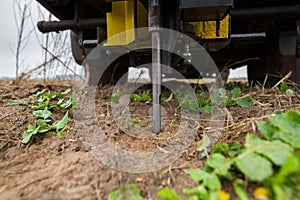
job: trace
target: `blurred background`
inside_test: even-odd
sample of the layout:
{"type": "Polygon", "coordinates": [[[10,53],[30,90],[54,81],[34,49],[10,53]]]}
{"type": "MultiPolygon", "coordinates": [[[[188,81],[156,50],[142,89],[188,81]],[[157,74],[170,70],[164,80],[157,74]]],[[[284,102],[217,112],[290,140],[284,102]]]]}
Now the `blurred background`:
{"type": "MultiPolygon", "coordinates": [[[[35,1],[29,0],[13,0],[11,1],[5,1],[0,8],[0,23],[2,31],[1,30],[0,45],[0,78],[3,79],[24,78],[45,79],[71,79],[83,76],[83,68],[75,63],[72,57],[71,52],[69,35],[68,31],[57,33],[53,33],[43,34],[39,32],[36,25],[38,21],[43,21],[55,20],[57,19],[35,1]]],[[[246,67],[235,70],[231,70],[230,74],[230,78],[246,78],[246,67]]]]}

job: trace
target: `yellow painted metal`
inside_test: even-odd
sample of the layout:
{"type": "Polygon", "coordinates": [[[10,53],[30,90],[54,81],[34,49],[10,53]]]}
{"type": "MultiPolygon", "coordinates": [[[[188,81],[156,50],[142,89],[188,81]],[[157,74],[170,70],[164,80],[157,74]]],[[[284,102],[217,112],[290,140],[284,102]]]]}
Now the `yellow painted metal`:
{"type": "Polygon", "coordinates": [[[195,22],[191,22],[196,28],[196,35],[202,38],[203,39],[227,39],[229,36],[229,15],[227,15],[224,19],[220,21],[220,36],[217,36],[216,33],[216,22],[214,21],[207,21],[195,22]]]}
{"type": "Polygon", "coordinates": [[[108,39],[106,45],[106,46],[117,45],[123,45],[127,44],[131,42],[135,39],[135,37],[133,29],[135,28],[134,23],[134,2],[133,0],[129,0],[127,1],[116,1],[112,2],[112,12],[108,13],[107,14],[107,35],[108,39]],[[119,33],[123,33],[116,37],[111,37],[119,33]]]}

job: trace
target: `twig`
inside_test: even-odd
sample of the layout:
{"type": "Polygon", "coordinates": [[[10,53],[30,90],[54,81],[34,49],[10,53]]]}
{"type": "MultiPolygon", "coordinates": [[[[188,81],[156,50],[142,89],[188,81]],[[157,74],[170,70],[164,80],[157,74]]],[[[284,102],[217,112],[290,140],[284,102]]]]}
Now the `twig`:
{"type": "Polygon", "coordinates": [[[50,63],[56,59],[58,58],[56,57],[52,57],[51,59],[45,62],[30,70],[24,73],[22,73],[22,75],[18,78],[18,82],[19,81],[26,78],[30,76],[30,74],[39,69],[50,63]]]}
{"type": "Polygon", "coordinates": [[[58,58],[60,57],[56,56],[46,48],[43,46],[42,47],[43,49],[48,52],[51,56],[55,57],[58,62],[60,63],[76,76],[80,78],[80,76],[75,73],[77,72],[74,71],[69,67],[60,59],[58,58]]]}
{"type": "Polygon", "coordinates": [[[278,86],[284,81],[288,79],[292,76],[292,71],[289,72],[289,73],[285,75],[282,79],[275,84],[271,89],[272,90],[276,88],[278,86]]]}
{"type": "Polygon", "coordinates": [[[259,60],[259,58],[257,57],[253,57],[255,58],[248,58],[243,60],[237,61],[229,65],[224,67],[225,69],[229,69],[231,67],[235,65],[244,63],[250,61],[255,60],[259,60]]]}

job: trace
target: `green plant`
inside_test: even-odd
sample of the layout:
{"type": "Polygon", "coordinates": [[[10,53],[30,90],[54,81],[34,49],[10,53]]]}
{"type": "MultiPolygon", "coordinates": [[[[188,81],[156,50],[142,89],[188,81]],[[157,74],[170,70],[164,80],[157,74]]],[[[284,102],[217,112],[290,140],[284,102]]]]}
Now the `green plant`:
{"type": "Polygon", "coordinates": [[[293,87],[292,87],[288,85],[284,82],[282,82],[279,87],[279,90],[283,93],[288,95],[289,94],[293,94],[294,92],[293,87]]]}
{"type": "Polygon", "coordinates": [[[22,143],[27,144],[34,136],[34,135],[48,132],[54,130],[59,137],[61,137],[66,128],[69,119],[68,115],[69,111],[66,111],[63,118],[59,120],[53,120],[51,111],[55,108],[68,109],[77,105],[74,101],[72,96],[69,97],[68,100],[65,100],[65,96],[71,92],[70,88],[62,92],[52,95],[50,91],[40,91],[33,95],[36,99],[34,103],[30,103],[26,101],[18,100],[9,100],[7,101],[15,105],[25,105],[29,107],[34,109],[33,114],[35,116],[36,120],[34,124],[29,124],[27,130],[23,133],[22,138],[22,143]]]}
{"type": "Polygon", "coordinates": [[[150,92],[148,89],[147,91],[143,91],[143,93],[141,95],[137,94],[132,94],[132,97],[131,97],[133,101],[138,102],[144,102],[149,103],[151,101],[150,92]]]}
{"type": "Polygon", "coordinates": [[[179,195],[177,194],[175,190],[168,188],[164,188],[162,189],[156,194],[160,197],[166,200],[179,200],[181,199],[179,195]]]}
{"type": "Polygon", "coordinates": [[[239,87],[235,87],[227,93],[225,89],[224,88],[220,88],[218,92],[218,93],[221,98],[221,99],[225,99],[225,101],[226,107],[230,107],[236,105],[238,105],[245,108],[250,108],[252,104],[252,98],[248,96],[246,97],[242,97],[241,94],[241,90],[239,87]]]}
{"type": "Polygon", "coordinates": [[[108,200],[141,200],[142,198],[140,194],[140,190],[136,185],[132,184],[129,185],[111,192],[108,196],[108,200]]]}
{"type": "Polygon", "coordinates": [[[210,98],[207,100],[203,98],[198,98],[199,111],[202,113],[211,114],[212,114],[212,111],[211,100],[210,98]]]}
{"type": "MultiPolygon", "coordinates": [[[[268,195],[272,199],[278,200],[283,199],[300,199],[300,151],[300,113],[292,110],[283,114],[279,112],[274,112],[276,114],[269,116],[269,122],[258,122],[258,128],[264,136],[264,139],[259,138],[258,136],[250,133],[246,135],[246,139],[244,145],[238,142],[226,144],[217,144],[209,155],[207,154],[206,164],[203,169],[190,169],[189,173],[192,179],[199,184],[196,187],[184,189],[184,193],[191,196],[190,199],[200,199],[207,200],[222,199],[226,192],[222,191],[222,180],[227,179],[232,182],[235,194],[242,200],[246,200],[250,199],[245,189],[246,185],[245,181],[240,178],[233,178],[236,173],[242,174],[245,179],[251,181],[257,185],[263,186],[262,188],[264,195],[268,195]]],[[[209,146],[210,142],[208,138],[204,138],[199,149],[200,151],[205,152],[206,146],[209,146]]]]}
{"type": "MultiPolygon", "coordinates": [[[[252,104],[252,98],[248,96],[246,97],[242,97],[241,94],[241,89],[238,87],[234,87],[231,91],[227,92],[224,88],[220,88],[217,92],[215,98],[215,102],[218,104],[223,103],[227,106],[225,107],[230,107],[236,105],[246,108],[250,108],[252,104]]],[[[182,108],[189,111],[195,111],[199,110],[199,112],[207,114],[211,114],[213,113],[212,102],[211,98],[206,99],[199,97],[197,100],[197,102],[187,97],[184,97],[182,101],[177,107],[178,110],[178,108],[182,108]]]]}

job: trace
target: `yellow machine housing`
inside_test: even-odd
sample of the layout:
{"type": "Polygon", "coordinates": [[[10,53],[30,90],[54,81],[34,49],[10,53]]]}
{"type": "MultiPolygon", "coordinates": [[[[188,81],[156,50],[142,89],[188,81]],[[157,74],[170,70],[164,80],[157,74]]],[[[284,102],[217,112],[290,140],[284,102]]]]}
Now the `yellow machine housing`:
{"type": "Polygon", "coordinates": [[[220,36],[217,36],[216,33],[216,21],[206,21],[196,22],[192,22],[190,23],[196,27],[196,35],[201,38],[204,39],[228,39],[229,37],[229,15],[227,15],[224,19],[220,21],[220,36]]]}
{"type": "Polygon", "coordinates": [[[127,1],[116,1],[112,2],[112,12],[107,13],[107,36],[108,40],[105,46],[126,45],[134,41],[136,37],[134,29],[142,27],[147,27],[147,11],[143,5],[138,0],[136,5],[134,0],[129,0],[127,1]],[[135,14],[135,5],[137,7],[137,11],[135,14]],[[119,34],[118,37],[112,37],[117,34],[119,34]]]}

